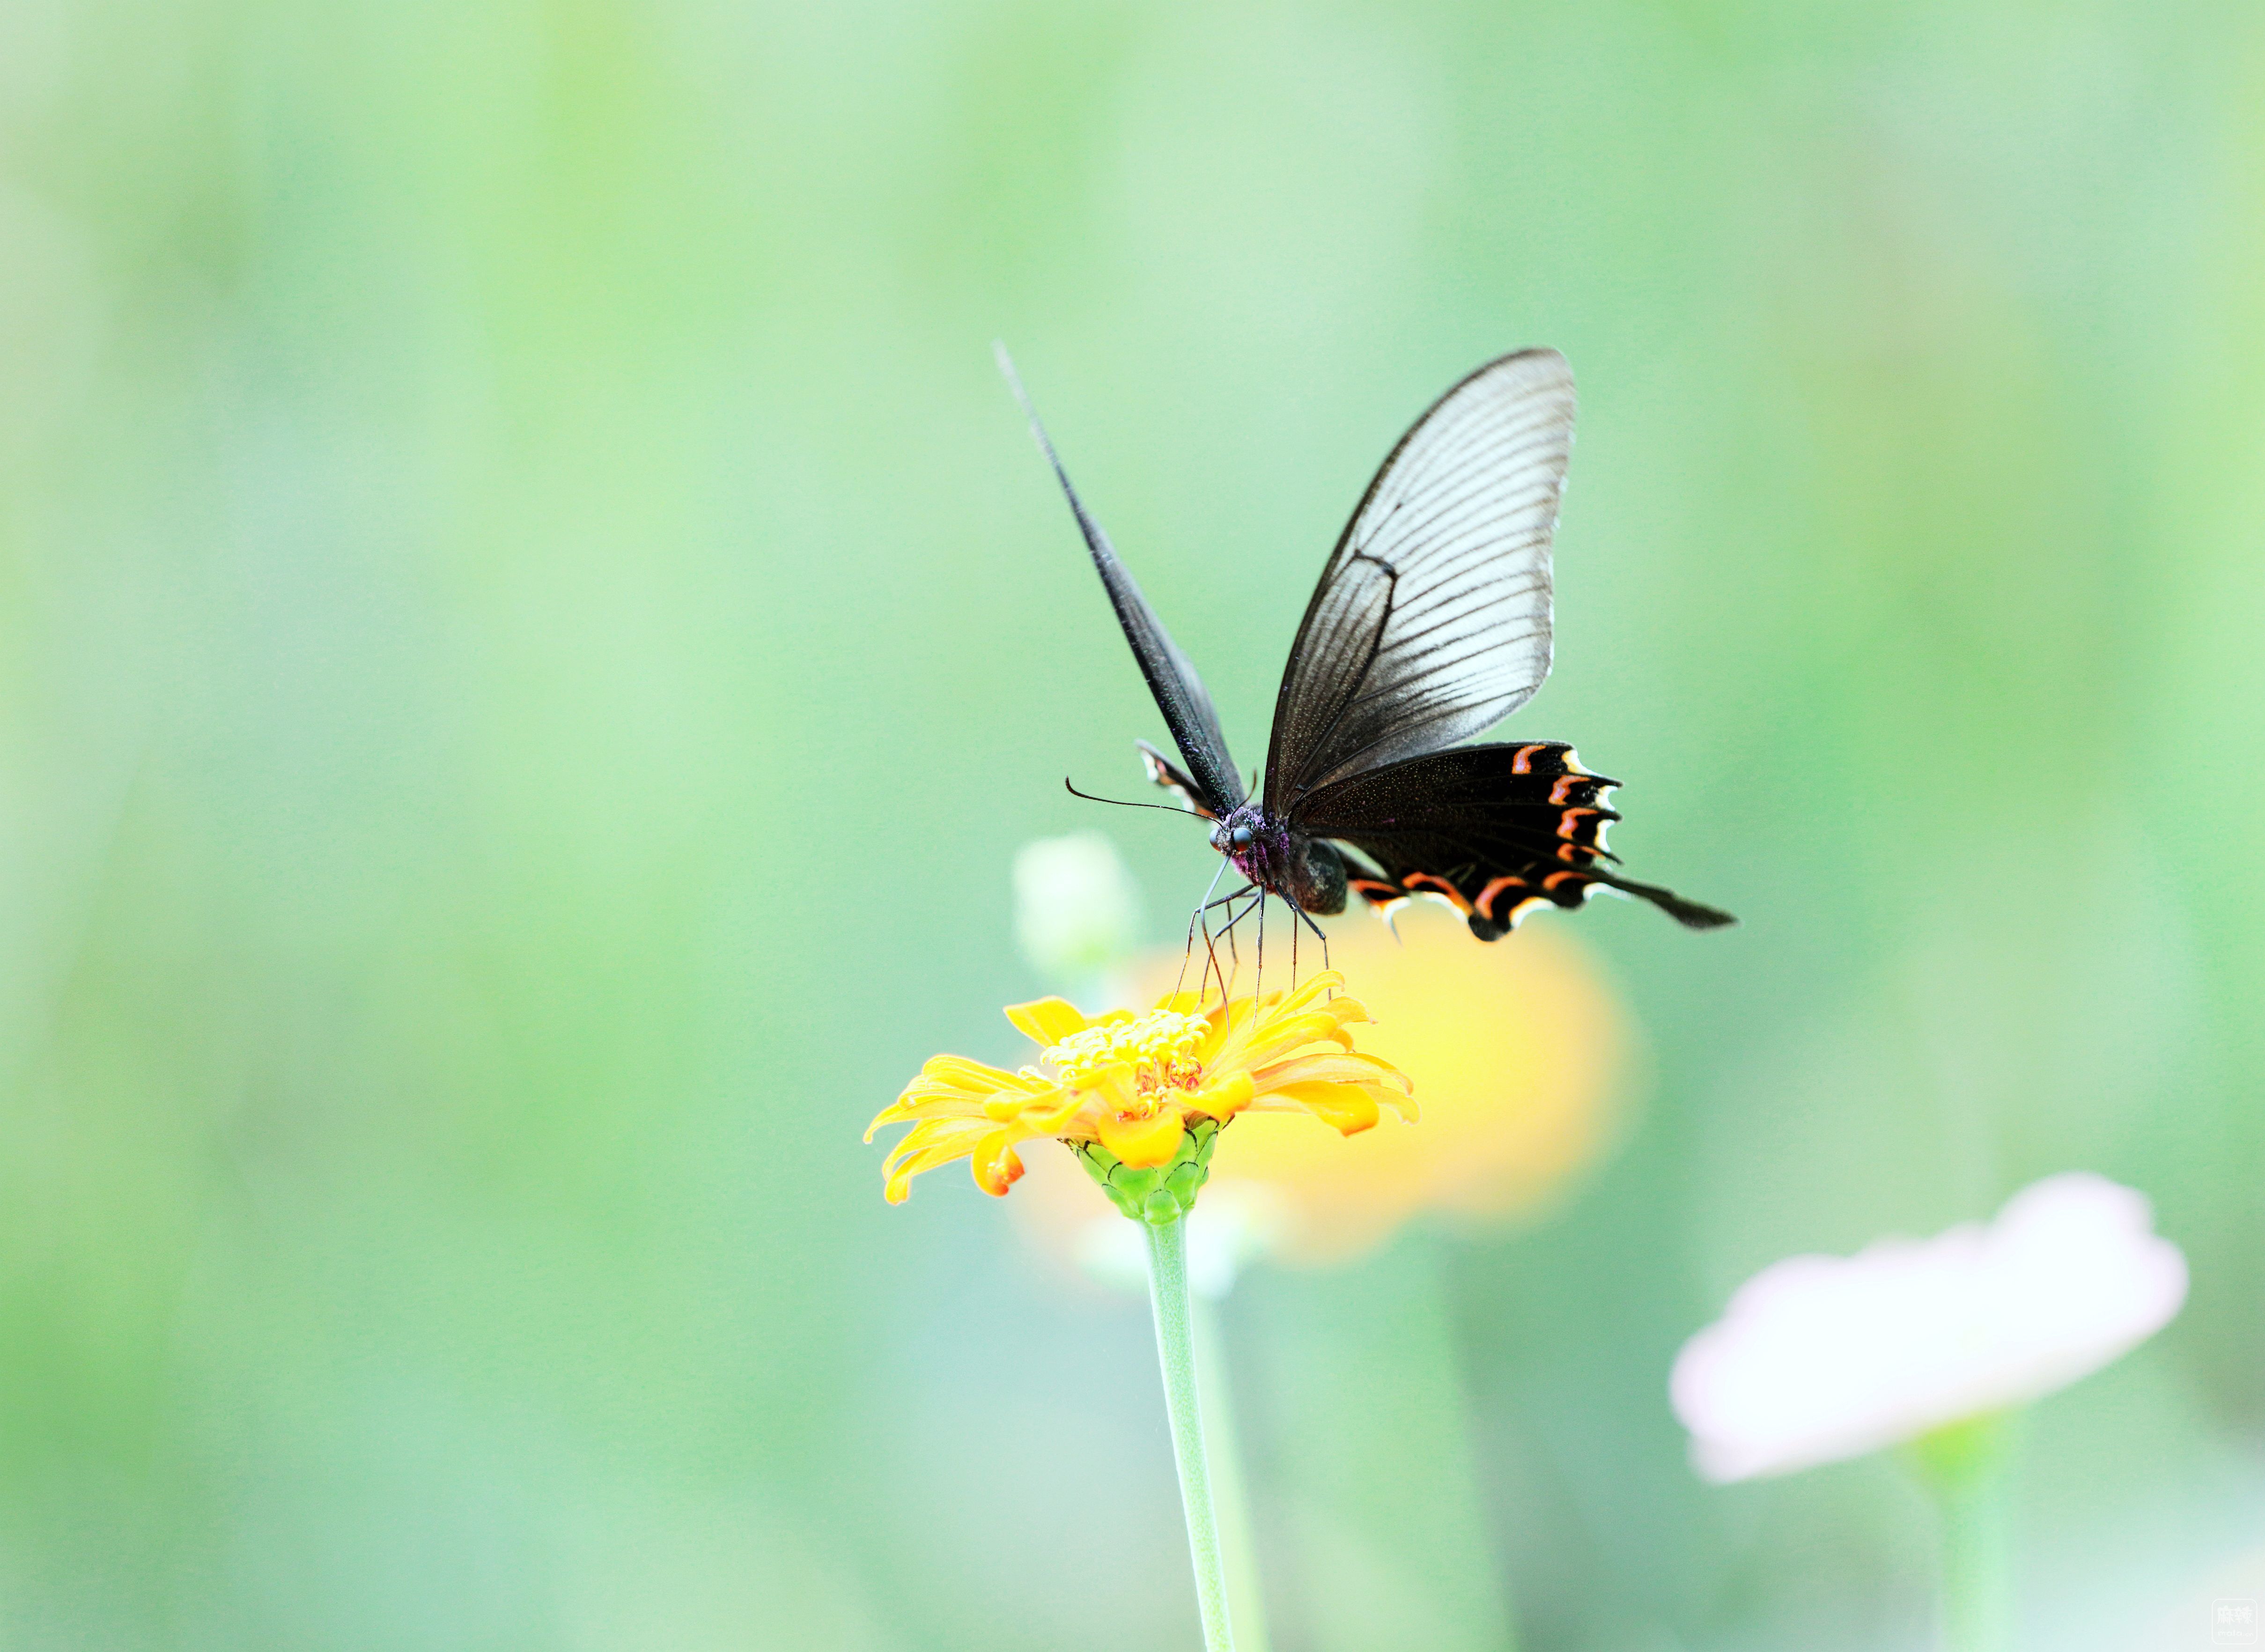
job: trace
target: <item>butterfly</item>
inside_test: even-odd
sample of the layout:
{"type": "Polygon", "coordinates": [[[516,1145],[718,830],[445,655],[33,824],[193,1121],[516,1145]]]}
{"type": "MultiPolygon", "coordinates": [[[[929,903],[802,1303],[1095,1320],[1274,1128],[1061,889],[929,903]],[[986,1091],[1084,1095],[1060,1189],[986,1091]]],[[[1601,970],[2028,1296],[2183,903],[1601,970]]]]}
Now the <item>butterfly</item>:
{"type": "Polygon", "coordinates": [[[1452,386],[1406,431],[1369,484],[1323,570],[1293,644],[1278,691],[1261,794],[1247,793],[1205,688],[1082,502],[1002,348],[999,362],[1062,490],[1182,761],[1139,741],[1147,776],[1212,825],[1211,843],[1260,893],[1280,897],[1299,914],[1341,913],[1353,892],[1387,916],[1418,894],[1451,905],[1481,941],[1496,941],[1540,904],[1575,908],[1599,886],[1645,899],[1693,929],[1732,924],[1732,915],[1622,875],[1606,842],[1614,780],[1584,770],[1569,744],[1543,740],[1460,745],[1525,704],[1552,666],[1552,542],[1576,418],[1575,381],[1557,351],[1526,349],[1489,361],[1452,386]]]}

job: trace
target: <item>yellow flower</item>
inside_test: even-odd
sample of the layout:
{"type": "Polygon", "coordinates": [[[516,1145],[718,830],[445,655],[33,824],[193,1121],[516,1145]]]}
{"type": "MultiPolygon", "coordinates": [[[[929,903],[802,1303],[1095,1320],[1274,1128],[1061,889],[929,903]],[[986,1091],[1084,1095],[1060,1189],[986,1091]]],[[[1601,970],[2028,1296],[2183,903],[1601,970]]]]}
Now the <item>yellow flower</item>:
{"type": "Polygon", "coordinates": [[[1278,1248],[1297,1260],[1322,1263],[1359,1254],[1421,1212],[1480,1226],[1531,1217],[1551,1205],[1616,1143],[1635,1064],[1635,1031],[1618,993],[1581,936],[1544,917],[1492,946],[1476,946],[1453,916],[1422,901],[1399,919],[1399,937],[1372,919],[1330,926],[1333,962],[1358,981],[1377,1025],[1363,1044],[1422,1085],[1424,1130],[1376,1132],[1336,1152],[1320,1154],[1300,1133],[1265,1120],[1221,1141],[1213,1170],[1218,1180],[1265,1188],[1281,1216],[1278,1248]]]}
{"type": "Polygon", "coordinates": [[[1051,998],[1007,1008],[1009,1020],[1040,1046],[1039,1061],[1014,1073],[956,1056],[937,1056],[867,1130],[866,1139],[885,1124],[912,1123],[885,1164],[886,1198],[902,1203],[917,1175],[965,1156],[982,1190],[1002,1196],[1024,1170],[1016,1146],[1038,1136],[1064,1139],[1096,1168],[1158,1169],[1182,1160],[1193,1167],[1192,1181],[1174,1189],[1183,1206],[1200,1183],[1217,1127],[1244,1112],[1307,1113],[1350,1136],[1374,1125],[1383,1105],[1414,1118],[1408,1081],[1387,1061],[1355,1052],[1347,1027],[1370,1019],[1363,1005],[1341,993],[1342,977],[1324,971],[1292,990],[1205,1005],[1196,993],[1169,993],[1145,1013],[1118,1010],[1089,1019],[1065,1000],[1051,998]]]}
{"type": "MultiPolygon", "coordinates": [[[[1339,1143],[1281,1119],[1256,1119],[1221,1136],[1190,1234],[1191,1258],[1208,1248],[1223,1269],[1263,1255],[1293,1263],[1329,1264],[1360,1255],[1413,1219],[1431,1215],[1463,1227],[1530,1219],[1554,1207],[1617,1143],[1641,1070],[1639,1035],[1607,975],[1571,927],[1538,919],[1494,946],[1475,944],[1458,918],[1419,901],[1399,919],[1400,937],[1361,914],[1329,925],[1334,961],[1360,988],[1374,1024],[1362,1030],[1362,1048],[1407,1073],[1421,1088],[1424,1128],[1377,1131],[1339,1143]]],[[[1118,1251],[1123,1236],[1110,1205],[1070,1164],[1037,1161],[1016,1204],[1016,1223],[1040,1254],[1067,1263],[1118,1251]]],[[[1179,963],[1176,955],[1153,962],[1150,978],[1168,986],[1179,963]]]]}

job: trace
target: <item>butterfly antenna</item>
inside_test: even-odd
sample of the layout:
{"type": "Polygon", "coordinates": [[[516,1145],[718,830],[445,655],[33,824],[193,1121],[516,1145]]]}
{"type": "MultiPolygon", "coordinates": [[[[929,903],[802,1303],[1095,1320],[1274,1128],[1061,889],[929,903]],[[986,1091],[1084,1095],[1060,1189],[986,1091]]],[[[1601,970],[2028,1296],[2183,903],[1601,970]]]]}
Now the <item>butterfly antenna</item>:
{"type": "Polygon", "coordinates": [[[1177,805],[1164,805],[1133,801],[1111,799],[1082,791],[1066,775],[1065,787],[1071,795],[1083,800],[1114,805],[1148,809],[1154,809],[1182,815],[1189,815],[1191,811],[1177,805]]]}

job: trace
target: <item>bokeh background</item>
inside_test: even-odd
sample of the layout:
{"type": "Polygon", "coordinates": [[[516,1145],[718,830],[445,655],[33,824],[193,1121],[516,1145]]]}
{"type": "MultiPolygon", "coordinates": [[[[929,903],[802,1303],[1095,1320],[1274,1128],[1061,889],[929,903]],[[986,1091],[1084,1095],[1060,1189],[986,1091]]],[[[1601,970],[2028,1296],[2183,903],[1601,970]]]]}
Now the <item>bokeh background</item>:
{"type": "Polygon", "coordinates": [[[2036,1175],[2085,1167],[2140,1186],[2194,1264],[2191,1303],[2159,1341],[2035,1413],[2021,1488],[2025,1645],[2134,1646],[2265,1546],[2265,13],[2240,0],[1837,4],[843,4],[10,0],[0,17],[0,1630],[11,1647],[1143,1648],[1196,1641],[1146,1309],[1067,1283],[956,1169],[889,1210],[862,1125],[932,1050],[1020,1059],[996,1007],[1042,986],[1013,945],[1009,868],[1025,839],[1098,824],[1122,842],[1167,943],[1213,864],[1187,823],[1076,804],[1060,782],[1142,796],[1129,741],[1162,729],[988,355],[1007,338],[1094,507],[1211,683],[1247,765],[1309,584],[1374,462],[1431,396],[1494,352],[1547,342],[1574,361],[1584,409],[1559,549],[1559,670],[1512,729],[1572,739],[1625,790],[1631,863],[1745,920],[1704,937],[1615,902],[1564,920],[1638,1033],[1616,1151],[1521,1223],[1473,1231],[1421,1219],[1336,1269],[1256,1268],[1222,1306],[1278,1648],[1913,1647],[1927,1635],[1927,1511],[1885,1461],[1722,1490],[1693,1478],[1664,1391],[1672,1352],[1757,1266],[1983,1214],[2036,1175]]]}

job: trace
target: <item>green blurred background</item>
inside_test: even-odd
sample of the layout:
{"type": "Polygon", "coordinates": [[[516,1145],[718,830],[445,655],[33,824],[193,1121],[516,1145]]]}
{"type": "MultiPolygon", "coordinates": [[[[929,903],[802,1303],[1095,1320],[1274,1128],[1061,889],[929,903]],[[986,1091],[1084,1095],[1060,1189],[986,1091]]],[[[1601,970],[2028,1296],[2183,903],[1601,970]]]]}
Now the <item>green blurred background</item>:
{"type": "Polygon", "coordinates": [[[2005,4],[852,4],[10,0],[0,26],[0,1643],[29,1648],[1146,1648],[1194,1645],[1195,1616],[1144,1307],[1062,1289],[957,1169],[888,1210],[862,1125],[932,1050],[1012,1056],[997,1005],[1038,989],[1010,940],[1009,864],[1029,836],[1104,824],[1135,862],[1161,942],[1212,872],[1198,832],[1074,804],[1060,780],[1140,796],[1129,740],[1162,729],[988,356],[1008,339],[1095,508],[1208,679],[1248,762],[1309,583],[1368,471],[1417,408],[1489,353],[1549,343],[1580,373],[1584,411],[1559,549],[1559,671],[1518,724],[1629,780],[1616,848],[1745,926],[1701,937],[1613,902],[1574,921],[1647,1030],[1651,1092],[1619,1155],[1548,1223],[1475,1241],[1418,1233],[1345,1273],[1260,1272],[1227,1305],[1278,1648],[1491,1646],[1552,1649],[1917,1645],[1928,1632],[1926,1509],[1881,1461],[1722,1490],[1693,1479],[1664,1392],[1673,1350],[1766,1261],[1982,1214],[2036,1175],[2087,1167],[2142,1187],[2195,1270],[2187,1313],[2141,1353],[2036,1411],[2022,1491],[2027,1646],[2122,1647],[2265,1539],[2265,15],[2251,2],[2005,4]],[[1375,1510],[1438,1511],[1434,1459],[1461,1465],[1475,1503],[1397,1559],[1375,1510]],[[1424,1451],[1330,1453],[1336,1430],[1434,1430],[1424,1451]]]}

